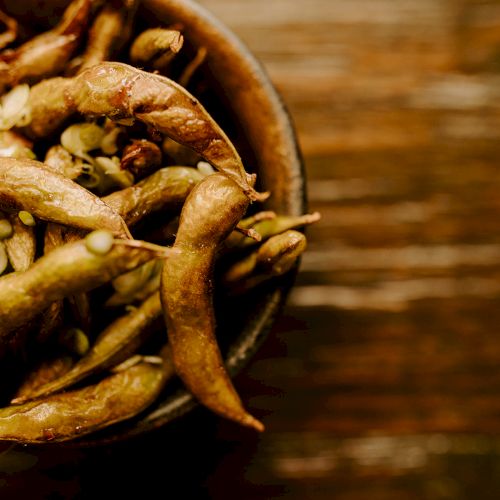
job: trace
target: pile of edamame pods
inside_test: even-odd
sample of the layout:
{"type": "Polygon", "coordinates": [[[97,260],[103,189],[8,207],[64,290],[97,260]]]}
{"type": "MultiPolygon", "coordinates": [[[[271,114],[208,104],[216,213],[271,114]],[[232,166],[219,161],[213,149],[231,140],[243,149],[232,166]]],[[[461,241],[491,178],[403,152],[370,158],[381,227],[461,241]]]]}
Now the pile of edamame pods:
{"type": "Polygon", "coordinates": [[[2,376],[0,391],[0,440],[33,443],[65,441],[82,436],[138,415],[157,399],[171,378],[177,376],[198,401],[223,417],[262,431],[263,425],[246,411],[227,373],[217,342],[213,300],[214,288],[222,286],[228,295],[241,295],[290,270],[306,247],[305,236],[296,229],[320,219],[317,213],[294,217],[257,209],[269,194],[255,191],[256,176],[246,172],[235,146],[198,100],[186,89],[207,53],[202,46],[184,65],[177,62],[184,43],[182,31],[174,27],[139,30],[134,22],[138,0],[71,0],[58,24],[49,31],[29,37],[17,21],[0,12],[4,32],[0,36],[0,362],[13,377],[2,376]]]}

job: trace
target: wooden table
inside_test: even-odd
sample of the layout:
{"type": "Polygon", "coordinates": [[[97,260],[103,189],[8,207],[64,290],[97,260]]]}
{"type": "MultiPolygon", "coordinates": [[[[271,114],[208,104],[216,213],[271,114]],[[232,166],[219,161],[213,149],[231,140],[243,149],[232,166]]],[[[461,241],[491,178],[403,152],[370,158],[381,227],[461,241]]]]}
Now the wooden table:
{"type": "MultiPolygon", "coordinates": [[[[246,457],[246,471],[238,472],[250,485],[244,498],[331,499],[430,499],[499,498],[500,492],[500,307],[500,9],[499,2],[464,0],[206,0],[202,1],[242,37],[263,63],[285,100],[296,123],[309,177],[310,210],[320,210],[324,220],[308,231],[310,243],[294,293],[271,337],[241,383],[252,407],[261,412],[268,430],[246,457]]],[[[209,482],[214,493],[232,459],[230,454],[209,482]]]]}
{"type": "Polygon", "coordinates": [[[324,219],[308,231],[310,243],[296,287],[283,314],[256,359],[236,381],[247,405],[263,420],[268,430],[261,436],[217,420],[202,409],[154,436],[106,450],[50,452],[15,449],[0,482],[13,497],[27,488],[24,468],[37,469],[28,479],[39,498],[95,498],[99,495],[135,495],[139,498],[287,499],[292,500],[393,500],[498,499],[500,492],[500,314],[500,173],[500,3],[489,0],[200,0],[247,42],[264,65],[283,96],[296,123],[309,177],[310,210],[320,210],[324,219]],[[181,493],[162,496],[159,491],[180,488],[181,493]]]}

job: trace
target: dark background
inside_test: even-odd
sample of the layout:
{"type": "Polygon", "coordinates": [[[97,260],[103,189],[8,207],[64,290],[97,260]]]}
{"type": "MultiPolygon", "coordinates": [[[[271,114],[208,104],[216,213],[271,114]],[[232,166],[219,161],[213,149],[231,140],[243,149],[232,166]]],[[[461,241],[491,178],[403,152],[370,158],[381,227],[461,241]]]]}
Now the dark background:
{"type": "Polygon", "coordinates": [[[500,494],[500,343],[499,339],[500,259],[500,165],[500,3],[492,1],[448,0],[202,0],[204,4],[240,36],[264,64],[294,116],[306,162],[311,210],[321,210],[323,221],[308,231],[310,242],[295,289],[286,308],[257,357],[235,382],[249,408],[263,420],[268,430],[261,436],[216,419],[203,409],[147,438],[111,448],[92,450],[40,450],[16,446],[0,456],[1,498],[98,498],[102,496],[156,498],[396,500],[497,499],[500,494]]]}

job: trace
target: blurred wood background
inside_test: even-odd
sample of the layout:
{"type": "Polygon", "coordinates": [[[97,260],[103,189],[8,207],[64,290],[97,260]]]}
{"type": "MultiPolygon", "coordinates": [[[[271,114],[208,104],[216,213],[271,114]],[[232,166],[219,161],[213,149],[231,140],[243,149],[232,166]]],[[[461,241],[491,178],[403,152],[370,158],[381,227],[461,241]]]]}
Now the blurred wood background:
{"type": "Polygon", "coordinates": [[[17,448],[0,482],[12,492],[23,490],[25,462],[38,463],[34,480],[41,498],[86,498],[97,492],[119,495],[134,492],[148,498],[399,500],[498,499],[500,492],[500,307],[500,17],[500,3],[485,0],[200,0],[246,42],[268,71],[295,120],[309,179],[310,209],[322,211],[323,221],[308,231],[310,243],[296,287],[283,314],[257,358],[236,381],[248,405],[265,422],[267,433],[257,437],[226,422],[212,421],[203,409],[189,417],[189,425],[114,449],[89,452],[66,450],[64,461],[43,450],[36,454],[17,448]]]}
{"type": "Polygon", "coordinates": [[[308,174],[310,209],[322,212],[322,222],[308,231],[310,243],[295,290],[273,336],[246,375],[266,386],[265,395],[252,388],[250,404],[263,413],[268,432],[262,437],[244,476],[254,485],[268,485],[247,498],[328,499],[445,499],[500,498],[500,340],[499,336],[500,262],[500,3],[486,0],[202,0],[244,40],[264,64],[288,106],[296,124],[308,174]]]}

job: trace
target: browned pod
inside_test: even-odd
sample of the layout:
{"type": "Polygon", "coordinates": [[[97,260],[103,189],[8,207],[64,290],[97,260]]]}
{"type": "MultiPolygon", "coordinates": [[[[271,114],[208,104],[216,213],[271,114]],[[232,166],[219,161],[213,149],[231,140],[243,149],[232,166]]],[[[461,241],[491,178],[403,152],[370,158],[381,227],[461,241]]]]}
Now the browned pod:
{"type": "Polygon", "coordinates": [[[201,181],[189,195],[183,207],[174,248],[179,251],[164,265],[161,283],[161,296],[172,354],[177,373],[195,397],[213,411],[225,417],[261,431],[264,427],[261,423],[245,411],[226,371],[215,337],[215,318],[212,293],[213,270],[216,253],[220,245],[241,219],[249,204],[248,198],[235,182],[222,174],[213,174],[201,181]]]}
{"type": "Polygon", "coordinates": [[[106,229],[120,237],[131,238],[130,234],[124,221],[115,211],[99,198],[66,177],[51,170],[41,163],[33,160],[8,158],[0,158],[0,208],[6,210],[25,210],[42,219],[47,221],[60,223],[84,229],[106,229]]]}

